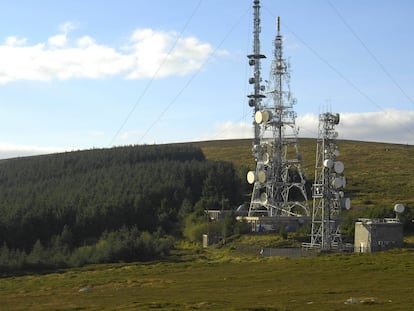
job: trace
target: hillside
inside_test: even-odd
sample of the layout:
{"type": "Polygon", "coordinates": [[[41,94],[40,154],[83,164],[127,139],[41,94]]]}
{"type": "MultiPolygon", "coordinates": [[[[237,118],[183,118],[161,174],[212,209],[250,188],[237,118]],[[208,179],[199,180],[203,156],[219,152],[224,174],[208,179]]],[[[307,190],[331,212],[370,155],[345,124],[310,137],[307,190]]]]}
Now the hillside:
{"type": "Polygon", "coordinates": [[[241,200],[241,183],[231,163],[206,160],[201,150],[189,144],[130,146],[107,149],[98,149],[6,160],[0,163],[0,270],[42,265],[53,266],[81,265],[85,263],[158,258],[169,250],[174,238],[182,238],[186,217],[194,213],[194,222],[198,221],[198,213],[204,220],[203,209],[221,207],[224,197],[227,205],[236,206],[241,200]]]}
{"type": "MultiPolygon", "coordinates": [[[[340,152],[338,159],[345,163],[345,169],[344,173],[347,179],[346,193],[351,197],[354,208],[382,206],[392,209],[395,203],[399,203],[414,207],[414,146],[393,144],[339,140],[337,144],[340,152]]],[[[196,143],[203,151],[207,159],[229,161],[233,163],[241,173],[243,167],[254,168],[254,160],[251,152],[252,140],[245,140],[209,141],[196,143]]],[[[316,152],[316,139],[298,139],[304,163],[305,170],[308,180],[313,181],[316,152]]]]}
{"type": "MultiPolygon", "coordinates": [[[[250,186],[245,181],[245,175],[248,169],[253,169],[250,140],[229,140],[167,145],[131,146],[107,149],[98,149],[5,160],[0,163],[0,270],[47,265],[47,267],[78,266],[89,263],[158,258],[168,253],[175,239],[180,239],[184,236],[194,241],[200,238],[205,229],[205,209],[233,208],[249,201],[250,186]]],[[[348,212],[344,212],[343,232],[352,235],[353,221],[359,217],[393,217],[392,207],[396,203],[403,203],[407,208],[402,218],[406,229],[413,230],[414,180],[410,173],[414,171],[414,146],[347,141],[339,141],[340,159],[345,163],[347,182],[346,193],[352,198],[353,208],[348,212]]],[[[316,143],[315,139],[301,139],[300,144],[308,181],[312,182],[316,143]]],[[[227,234],[247,229],[230,221],[225,223],[227,234]]],[[[220,227],[216,225],[214,230],[221,231],[220,227]]]]}
{"type": "MultiPolygon", "coordinates": [[[[191,206],[211,202],[211,198],[229,196],[237,189],[244,189],[235,175],[236,170],[241,174],[253,166],[250,150],[251,140],[196,142],[192,148],[189,144],[157,146],[135,146],[7,160],[0,163],[0,214],[2,239],[12,232],[6,221],[16,220],[15,224],[27,225],[18,230],[32,228],[31,234],[39,234],[49,227],[58,233],[48,242],[36,243],[31,251],[9,250],[4,244],[0,249],[0,273],[6,264],[15,269],[6,271],[0,279],[2,307],[8,310],[46,310],[69,309],[106,310],[246,310],[364,310],[377,307],[383,310],[408,310],[413,304],[412,289],[409,285],[413,277],[412,247],[368,255],[350,254],[335,254],[303,258],[260,257],[257,252],[245,252],[246,245],[255,250],[282,237],[254,235],[242,236],[231,241],[224,247],[206,249],[184,242],[174,242],[161,230],[169,215],[181,226],[184,214],[192,215],[191,206]],[[99,219],[113,227],[114,231],[94,236],[95,240],[87,240],[79,234],[83,246],[68,248],[68,241],[75,243],[78,228],[95,228],[99,219]],[[144,225],[139,223],[152,216],[155,233],[145,233],[135,226],[116,229],[121,223],[144,225]],[[52,268],[54,273],[16,276],[16,268],[52,268]],[[55,267],[81,266],[92,262],[115,262],[120,260],[124,262],[60,270],[55,267]],[[57,219],[72,222],[70,228],[50,225],[57,219]],[[136,205],[137,209],[129,210],[131,197],[148,203],[136,205]],[[141,262],[142,260],[165,259],[162,255],[169,250],[168,261],[141,262]],[[78,211],[73,219],[64,211],[78,211]],[[174,205],[185,199],[188,204],[174,205]],[[46,262],[55,266],[41,266],[46,262]],[[235,169],[225,161],[233,162],[235,169]]],[[[413,146],[342,141],[339,145],[355,207],[356,213],[382,205],[387,206],[399,200],[409,207],[413,205],[413,179],[409,173],[413,171],[413,146]],[[408,178],[404,183],[397,183],[402,177],[408,178]]],[[[308,178],[313,178],[315,140],[300,140],[308,178]]],[[[229,203],[233,207],[240,202],[241,197],[234,196],[229,203]]],[[[30,237],[27,243],[38,237],[30,237]]]]}

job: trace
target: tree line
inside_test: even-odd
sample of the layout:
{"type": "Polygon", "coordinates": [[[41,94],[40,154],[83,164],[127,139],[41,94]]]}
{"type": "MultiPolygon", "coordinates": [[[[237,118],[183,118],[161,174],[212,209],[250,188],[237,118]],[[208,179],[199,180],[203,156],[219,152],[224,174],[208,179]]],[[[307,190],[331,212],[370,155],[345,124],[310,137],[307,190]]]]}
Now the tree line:
{"type": "Polygon", "coordinates": [[[113,260],[131,260],[155,258],[167,254],[173,245],[172,241],[183,236],[188,216],[201,212],[197,209],[220,209],[224,200],[230,206],[237,206],[242,200],[242,183],[231,163],[206,160],[200,148],[187,144],[155,145],[130,146],[107,149],[97,149],[4,160],[0,162],[0,267],[7,268],[5,262],[14,263],[14,267],[48,264],[58,266],[79,265],[90,262],[105,262],[113,260]]]}

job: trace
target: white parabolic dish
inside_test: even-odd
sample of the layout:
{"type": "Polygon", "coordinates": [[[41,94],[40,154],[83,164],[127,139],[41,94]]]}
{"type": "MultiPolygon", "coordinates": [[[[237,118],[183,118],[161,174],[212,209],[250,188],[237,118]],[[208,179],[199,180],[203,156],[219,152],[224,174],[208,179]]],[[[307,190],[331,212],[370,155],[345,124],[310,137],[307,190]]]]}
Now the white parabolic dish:
{"type": "Polygon", "coordinates": [[[350,198],[344,198],[343,200],[343,204],[346,210],[349,210],[351,207],[351,202],[350,198]]]}
{"type": "Polygon", "coordinates": [[[328,168],[332,168],[334,164],[332,160],[330,159],[325,159],[323,163],[324,167],[328,168]]]}
{"type": "Polygon", "coordinates": [[[264,153],[262,157],[262,161],[264,164],[268,164],[269,162],[269,155],[266,151],[266,153],[264,153]]]}
{"type": "Polygon", "coordinates": [[[254,183],[256,180],[256,175],[254,171],[249,171],[247,174],[247,180],[249,184],[254,184],[254,183]]]}
{"type": "Polygon", "coordinates": [[[264,183],[266,180],[266,172],[261,170],[261,171],[258,172],[258,180],[260,183],[264,183]]]}
{"type": "Polygon", "coordinates": [[[343,173],[344,169],[344,165],[343,162],[339,161],[336,161],[334,164],[334,171],[339,174],[343,173]]]}
{"type": "Polygon", "coordinates": [[[397,213],[403,213],[405,209],[404,205],[402,204],[396,204],[394,207],[394,211],[397,213]]]}
{"type": "Polygon", "coordinates": [[[343,179],[340,177],[336,177],[333,181],[333,187],[336,189],[343,187],[343,179]]]}
{"type": "Polygon", "coordinates": [[[262,111],[257,111],[255,114],[254,118],[256,122],[257,123],[259,124],[263,122],[268,122],[270,120],[272,115],[270,111],[264,110],[262,111]]]}

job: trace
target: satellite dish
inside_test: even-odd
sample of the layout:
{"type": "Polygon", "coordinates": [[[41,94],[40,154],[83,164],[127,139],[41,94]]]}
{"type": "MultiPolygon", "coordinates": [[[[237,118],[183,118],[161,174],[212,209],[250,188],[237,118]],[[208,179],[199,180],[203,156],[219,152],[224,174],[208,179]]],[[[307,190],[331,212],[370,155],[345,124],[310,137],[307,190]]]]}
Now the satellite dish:
{"type": "Polygon", "coordinates": [[[350,210],[351,206],[351,202],[350,198],[343,198],[342,201],[342,205],[346,210],[350,210]]]}
{"type": "Polygon", "coordinates": [[[258,125],[259,124],[262,122],[262,118],[261,111],[257,111],[254,116],[255,121],[258,125]]]}
{"type": "Polygon", "coordinates": [[[340,198],[344,198],[344,192],[343,191],[339,191],[338,193],[340,198]]]}
{"type": "Polygon", "coordinates": [[[339,113],[336,113],[334,116],[334,120],[333,118],[334,124],[337,124],[335,125],[339,124],[340,120],[340,116],[339,113]]]}
{"type": "Polygon", "coordinates": [[[340,153],[338,149],[335,149],[333,152],[333,153],[336,157],[340,155],[340,153]]]}
{"type": "Polygon", "coordinates": [[[332,168],[334,164],[334,162],[330,159],[325,159],[323,163],[324,167],[328,168],[332,168]]]}
{"type": "Polygon", "coordinates": [[[343,173],[344,169],[344,165],[343,162],[339,161],[336,161],[334,164],[334,171],[339,174],[343,173]]]}
{"type": "Polygon", "coordinates": [[[267,111],[263,111],[263,122],[267,122],[270,121],[271,117],[272,119],[272,115],[271,111],[265,110],[267,111]]]}
{"type": "Polygon", "coordinates": [[[262,161],[264,164],[268,164],[269,162],[269,155],[266,151],[266,153],[264,153],[262,157],[262,161]]]}
{"type": "Polygon", "coordinates": [[[394,211],[397,213],[403,213],[405,209],[404,205],[402,204],[396,204],[394,207],[394,211]]]}
{"type": "Polygon", "coordinates": [[[255,184],[253,183],[257,180],[256,175],[254,171],[249,171],[247,174],[247,182],[250,184],[255,184]]]}
{"type": "Polygon", "coordinates": [[[260,183],[264,183],[266,180],[266,172],[262,170],[258,172],[257,178],[260,183]]]}
{"type": "Polygon", "coordinates": [[[343,186],[342,179],[343,178],[337,177],[335,178],[334,179],[332,183],[333,187],[337,189],[342,187],[343,186]]]}
{"type": "Polygon", "coordinates": [[[260,196],[260,200],[263,205],[266,205],[267,203],[268,198],[266,193],[264,191],[260,196]]]}
{"type": "Polygon", "coordinates": [[[259,124],[263,122],[263,123],[267,122],[271,119],[272,115],[270,111],[266,110],[262,110],[264,111],[257,111],[255,114],[254,118],[256,122],[257,123],[259,124]]]}

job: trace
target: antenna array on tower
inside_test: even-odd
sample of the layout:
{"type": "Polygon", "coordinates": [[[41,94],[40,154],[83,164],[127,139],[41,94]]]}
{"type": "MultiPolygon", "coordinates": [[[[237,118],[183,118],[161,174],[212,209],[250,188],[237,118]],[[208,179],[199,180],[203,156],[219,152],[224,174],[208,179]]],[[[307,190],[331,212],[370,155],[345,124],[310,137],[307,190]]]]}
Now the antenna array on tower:
{"type": "Polygon", "coordinates": [[[339,151],[336,143],[337,133],[334,127],[339,124],[340,118],[339,114],[333,114],[328,112],[319,115],[319,131],[317,143],[315,174],[315,180],[313,186],[313,207],[312,216],[311,239],[310,244],[304,246],[318,249],[326,251],[343,248],[341,234],[340,213],[342,208],[350,209],[351,203],[349,198],[345,198],[343,190],[346,185],[346,180],[343,175],[344,165],[341,161],[336,161],[339,155],[339,151]]]}
{"type": "Polygon", "coordinates": [[[280,33],[280,19],[277,20],[277,35],[274,42],[274,55],[271,67],[270,75],[267,85],[262,85],[260,60],[266,57],[260,53],[260,4],[258,0],[254,0],[253,8],[254,12],[254,35],[253,54],[248,55],[249,65],[253,67],[253,77],[249,78],[249,83],[254,85],[254,92],[248,96],[250,106],[254,108],[254,130],[253,153],[256,164],[255,170],[247,173],[247,180],[253,187],[249,212],[249,217],[256,216],[291,216],[310,215],[307,198],[301,155],[299,151],[297,135],[298,131],[295,125],[296,114],[292,108],[296,102],[290,91],[290,79],[289,64],[283,57],[282,37],[280,33]]]}
{"type": "MultiPolygon", "coordinates": [[[[290,74],[289,65],[283,54],[283,40],[280,30],[280,17],[277,18],[277,33],[274,43],[274,52],[269,78],[263,86],[261,75],[261,60],[266,57],[260,53],[260,0],[253,0],[254,30],[253,53],[248,55],[249,65],[253,67],[253,75],[248,82],[253,85],[253,92],[249,96],[249,106],[253,108],[254,123],[254,138],[252,150],[256,165],[254,171],[248,171],[247,180],[253,187],[248,216],[255,218],[259,216],[273,217],[296,216],[310,216],[306,188],[306,182],[302,166],[302,159],[299,149],[297,136],[298,132],[295,124],[296,114],[292,107],[297,103],[290,90],[290,74]]],[[[303,247],[324,250],[343,249],[340,227],[340,212],[342,208],[350,209],[350,199],[344,197],[343,189],[347,183],[343,174],[344,164],[336,159],[339,154],[338,148],[335,142],[337,135],[335,128],[340,119],[339,114],[333,114],[328,112],[319,115],[319,128],[316,157],[315,178],[312,190],[313,203],[312,214],[311,243],[303,243],[303,247]]]]}

